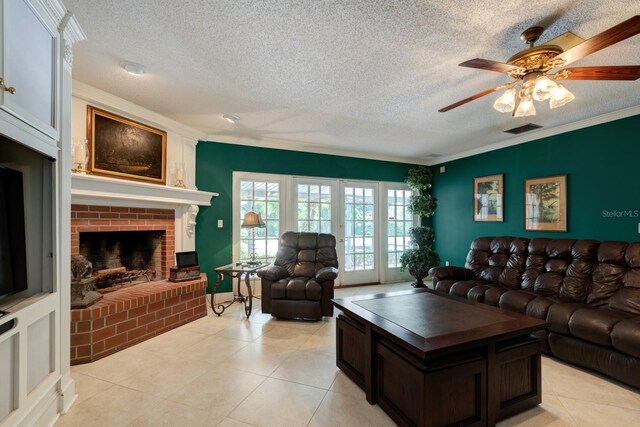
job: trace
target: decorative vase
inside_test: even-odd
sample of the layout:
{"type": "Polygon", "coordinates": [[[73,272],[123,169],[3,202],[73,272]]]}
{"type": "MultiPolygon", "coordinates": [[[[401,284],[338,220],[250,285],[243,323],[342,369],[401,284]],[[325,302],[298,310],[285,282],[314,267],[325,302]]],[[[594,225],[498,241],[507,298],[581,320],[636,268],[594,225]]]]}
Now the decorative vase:
{"type": "Polygon", "coordinates": [[[428,275],[428,273],[421,270],[417,270],[409,268],[409,274],[416,279],[414,283],[411,285],[415,288],[423,288],[427,287],[424,283],[422,279],[428,275]]]}
{"type": "Polygon", "coordinates": [[[89,152],[88,143],[87,139],[75,137],[72,141],[72,172],[80,174],[87,174],[87,166],[89,158],[89,152]]]}

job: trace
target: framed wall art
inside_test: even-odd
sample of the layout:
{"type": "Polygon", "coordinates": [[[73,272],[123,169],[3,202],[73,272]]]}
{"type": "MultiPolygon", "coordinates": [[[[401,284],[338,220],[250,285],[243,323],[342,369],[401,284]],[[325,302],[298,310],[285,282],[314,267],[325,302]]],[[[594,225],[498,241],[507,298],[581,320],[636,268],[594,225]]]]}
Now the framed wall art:
{"type": "Polygon", "coordinates": [[[473,206],[474,210],[474,221],[487,222],[503,222],[503,174],[496,175],[474,178],[473,182],[474,194],[473,206]]]}
{"type": "Polygon", "coordinates": [[[554,176],[530,179],[526,179],[524,184],[525,222],[525,230],[530,231],[550,231],[567,232],[567,204],[566,175],[554,176]]]}
{"type": "Polygon", "coordinates": [[[166,155],[167,133],[151,127],[93,107],[88,105],[87,112],[87,138],[89,142],[90,159],[88,169],[93,174],[160,184],[166,184],[166,155]]]}

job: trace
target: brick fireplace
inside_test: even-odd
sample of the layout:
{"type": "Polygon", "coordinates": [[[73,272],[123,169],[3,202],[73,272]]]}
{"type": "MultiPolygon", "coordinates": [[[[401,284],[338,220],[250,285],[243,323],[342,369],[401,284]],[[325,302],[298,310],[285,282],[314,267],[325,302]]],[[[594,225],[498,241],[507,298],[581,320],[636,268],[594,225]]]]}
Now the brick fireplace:
{"type": "MultiPolygon", "coordinates": [[[[120,263],[127,268],[140,268],[136,261],[127,266],[127,258],[149,258],[152,266],[157,272],[156,279],[166,279],[169,275],[169,268],[175,264],[175,252],[195,250],[194,226],[195,222],[194,206],[209,206],[215,193],[88,175],[72,174],[71,241],[71,255],[87,252],[87,237],[98,238],[97,251],[106,253],[104,259],[95,259],[97,268],[110,268],[120,263]],[[153,248],[145,250],[153,254],[131,255],[131,248],[122,248],[140,243],[142,233],[153,248]],[[113,233],[101,241],[102,233],[113,233]],[[134,234],[123,239],[129,232],[134,234]]],[[[124,288],[105,294],[103,299],[87,308],[71,310],[71,364],[91,362],[206,315],[207,274],[202,274],[200,279],[179,283],[157,280],[124,288]]]]}
{"type": "Polygon", "coordinates": [[[81,254],[80,238],[82,233],[99,233],[142,231],[162,231],[160,246],[160,264],[156,278],[162,279],[168,277],[170,266],[174,265],[175,250],[175,210],[163,209],[108,206],[84,205],[73,204],[71,210],[71,255],[81,254]]]}

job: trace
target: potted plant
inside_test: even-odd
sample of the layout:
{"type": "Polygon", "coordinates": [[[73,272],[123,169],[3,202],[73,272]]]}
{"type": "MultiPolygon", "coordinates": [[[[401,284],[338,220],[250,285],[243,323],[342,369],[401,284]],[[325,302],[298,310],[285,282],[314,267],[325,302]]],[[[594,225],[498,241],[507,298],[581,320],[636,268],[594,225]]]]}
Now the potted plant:
{"type": "MultiPolygon", "coordinates": [[[[417,287],[426,287],[422,279],[427,276],[430,268],[437,266],[440,262],[440,258],[433,248],[435,237],[433,230],[423,225],[410,228],[412,246],[403,253],[400,259],[401,272],[408,268],[409,273],[416,279],[412,286],[417,287]]],[[[437,203],[430,193],[432,185],[432,172],[430,168],[423,166],[410,169],[405,181],[417,194],[411,196],[408,207],[411,212],[421,218],[421,222],[426,218],[433,216],[437,203]]]]}

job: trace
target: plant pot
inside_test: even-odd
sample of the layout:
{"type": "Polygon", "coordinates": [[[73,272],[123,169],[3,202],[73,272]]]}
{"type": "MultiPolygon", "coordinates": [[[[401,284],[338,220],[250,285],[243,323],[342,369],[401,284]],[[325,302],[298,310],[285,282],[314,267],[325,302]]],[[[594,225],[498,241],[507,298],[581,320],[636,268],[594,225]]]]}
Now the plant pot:
{"type": "Polygon", "coordinates": [[[416,279],[414,283],[411,285],[415,288],[423,288],[427,287],[424,283],[422,279],[428,275],[428,272],[427,272],[420,270],[415,270],[410,268],[409,271],[412,277],[416,279]]]}

